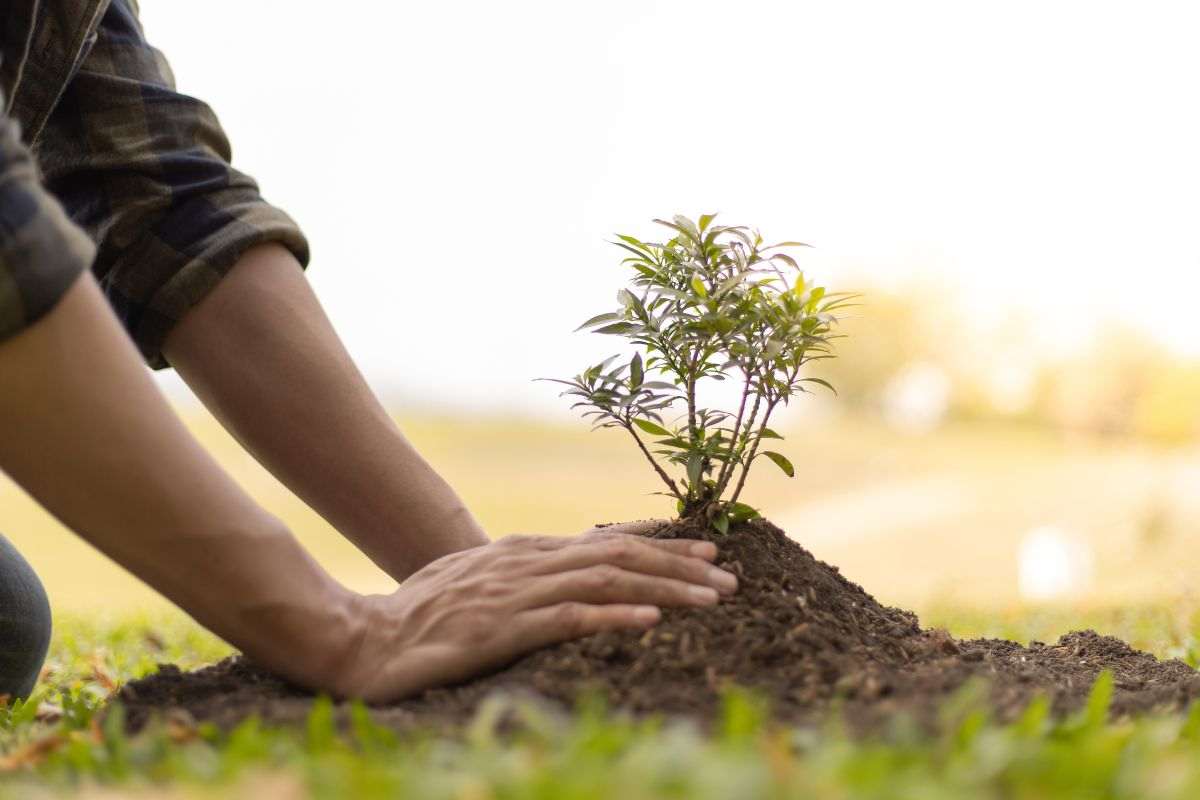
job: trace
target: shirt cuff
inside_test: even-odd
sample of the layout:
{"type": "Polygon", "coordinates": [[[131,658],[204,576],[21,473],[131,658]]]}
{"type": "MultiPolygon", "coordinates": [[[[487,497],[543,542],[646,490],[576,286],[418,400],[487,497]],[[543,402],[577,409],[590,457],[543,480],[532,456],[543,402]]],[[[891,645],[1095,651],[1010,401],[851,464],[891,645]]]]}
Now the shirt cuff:
{"type": "MultiPolygon", "coordinates": [[[[307,239],[289,215],[263,200],[255,189],[229,189],[218,193],[198,196],[168,212],[130,252],[123,253],[120,260],[129,264],[155,265],[150,275],[168,276],[159,283],[145,286],[139,297],[130,297],[108,286],[110,301],[130,332],[146,362],[153,370],[170,367],[161,351],[166,337],[183,316],[220,283],[247,250],[270,241],[282,244],[294,255],[302,268],[306,268],[310,257],[307,239]]],[[[129,271],[118,268],[109,274],[126,276],[123,288],[129,291],[129,271]]]]}

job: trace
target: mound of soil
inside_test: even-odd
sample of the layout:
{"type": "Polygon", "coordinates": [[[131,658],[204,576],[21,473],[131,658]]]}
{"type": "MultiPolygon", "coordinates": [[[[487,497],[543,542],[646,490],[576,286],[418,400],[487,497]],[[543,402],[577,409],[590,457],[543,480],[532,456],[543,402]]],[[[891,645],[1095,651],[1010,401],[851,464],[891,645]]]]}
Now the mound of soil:
{"type": "MultiPolygon", "coordinates": [[[[776,721],[799,724],[820,722],[835,703],[852,729],[870,732],[904,711],[922,724],[933,725],[945,700],[973,678],[985,678],[997,718],[1012,719],[1039,693],[1049,697],[1053,713],[1063,715],[1082,706],[1098,673],[1108,668],[1116,679],[1112,715],[1181,708],[1200,695],[1200,674],[1178,660],[1161,661],[1116,639],[1089,631],[1070,633],[1051,646],[1036,642],[1027,647],[1003,640],[956,640],[941,630],[923,630],[912,613],[884,606],[765,520],[755,520],[722,536],[686,520],[665,525],[654,537],[710,539],[720,547],[720,563],[740,576],[740,592],[711,609],[668,609],[659,625],[645,633],[608,633],[538,651],[497,672],[455,687],[433,690],[397,704],[373,709],[376,721],[402,729],[428,726],[443,729],[469,721],[484,698],[497,691],[532,695],[555,705],[571,706],[583,692],[599,692],[611,707],[639,715],[660,714],[711,721],[719,707],[721,690],[731,683],[750,688],[768,699],[776,721]]],[[[189,674],[167,664],[155,674],[125,686],[118,695],[135,730],[154,714],[184,710],[195,719],[229,727],[254,714],[271,723],[291,724],[305,720],[313,698],[240,658],[233,658],[189,674]]]]}

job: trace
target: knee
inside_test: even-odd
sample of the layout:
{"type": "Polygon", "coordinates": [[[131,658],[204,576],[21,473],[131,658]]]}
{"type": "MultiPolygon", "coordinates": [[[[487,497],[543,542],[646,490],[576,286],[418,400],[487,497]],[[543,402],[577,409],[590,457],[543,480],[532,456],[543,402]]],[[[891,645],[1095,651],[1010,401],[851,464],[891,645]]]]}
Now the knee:
{"type": "Polygon", "coordinates": [[[27,697],[32,691],[41,671],[49,646],[52,630],[52,618],[49,603],[43,586],[31,566],[0,536],[0,693],[20,698],[27,697]]]}
{"type": "Polygon", "coordinates": [[[28,597],[30,650],[37,656],[37,668],[39,672],[48,651],[53,629],[52,620],[52,614],[47,595],[41,581],[33,573],[28,597]]]}

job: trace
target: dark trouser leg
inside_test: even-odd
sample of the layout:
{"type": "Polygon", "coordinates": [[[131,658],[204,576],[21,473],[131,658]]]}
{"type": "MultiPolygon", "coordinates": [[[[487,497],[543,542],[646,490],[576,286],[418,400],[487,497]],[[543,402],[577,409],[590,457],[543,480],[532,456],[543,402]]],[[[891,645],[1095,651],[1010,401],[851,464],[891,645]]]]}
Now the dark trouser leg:
{"type": "Polygon", "coordinates": [[[0,694],[23,698],[30,694],[38,677],[48,649],[51,629],[51,615],[47,598],[41,583],[31,567],[6,538],[0,535],[0,694]]]}

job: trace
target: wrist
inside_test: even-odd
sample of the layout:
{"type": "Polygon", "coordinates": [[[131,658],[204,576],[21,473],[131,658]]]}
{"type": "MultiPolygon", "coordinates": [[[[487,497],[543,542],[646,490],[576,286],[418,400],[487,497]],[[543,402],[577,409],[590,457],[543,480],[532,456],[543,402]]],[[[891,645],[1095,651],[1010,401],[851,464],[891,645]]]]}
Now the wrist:
{"type": "Polygon", "coordinates": [[[234,614],[225,636],[253,661],[296,684],[315,690],[331,691],[331,682],[344,665],[345,656],[361,639],[365,627],[359,611],[363,597],[341,585],[304,551],[281,522],[259,525],[253,535],[241,537],[240,563],[254,565],[251,574],[243,573],[228,593],[234,614]]]}
{"type": "Polygon", "coordinates": [[[329,693],[335,697],[342,698],[352,695],[350,676],[359,660],[370,626],[370,603],[366,596],[343,589],[336,599],[322,611],[303,655],[303,661],[311,677],[308,688],[329,693]]]}

